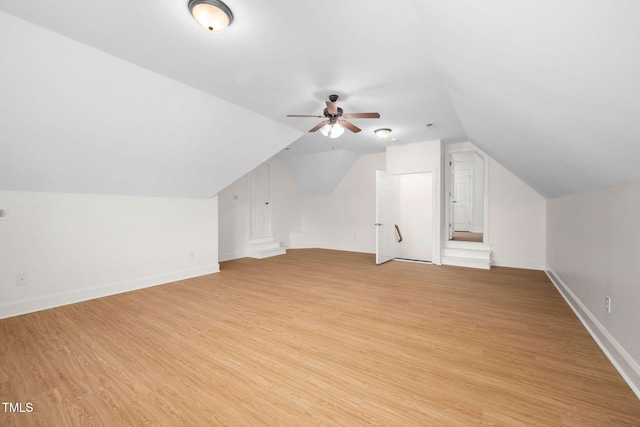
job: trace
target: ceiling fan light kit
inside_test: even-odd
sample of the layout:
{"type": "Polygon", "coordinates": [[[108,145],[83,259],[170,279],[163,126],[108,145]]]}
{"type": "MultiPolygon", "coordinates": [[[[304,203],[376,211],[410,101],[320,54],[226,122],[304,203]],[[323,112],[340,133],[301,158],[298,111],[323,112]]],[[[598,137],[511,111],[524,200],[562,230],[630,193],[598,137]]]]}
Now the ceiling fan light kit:
{"type": "Polygon", "coordinates": [[[223,2],[219,0],[189,0],[188,4],[188,8],[193,17],[200,27],[211,33],[218,33],[223,31],[233,22],[233,15],[230,8],[223,2]]]}
{"type": "Polygon", "coordinates": [[[342,108],[337,107],[337,103],[338,95],[329,95],[329,101],[326,101],[326,107],[322,115],[287,115],[287,117],[304,117],[327,118],[308,131],[315,132],[318,130],[325,136],[332,138],[336,138],[343,134],[345,128],[354,133],[358,133],[362,130],[346,119],[365,118],[380,118],[380,113],[354,113],[344,114],[342,108]]]}
{"type": "Polygon", "coordinates": [[[392,130],[388,128],[379,128],[381,129],[376,129],[374,132],[378,137],[382,139],[388,137],[390,134],[392,130]]]}
{"type": "Polygon", "coordinates": [[[330,138],[337,138],[343,134],[344,132],[344,127],[342,126],[338,123],[330,124],[328,123],[326,124],[320,128],[320,132],[325,136],[327,136],[330,138]]]}

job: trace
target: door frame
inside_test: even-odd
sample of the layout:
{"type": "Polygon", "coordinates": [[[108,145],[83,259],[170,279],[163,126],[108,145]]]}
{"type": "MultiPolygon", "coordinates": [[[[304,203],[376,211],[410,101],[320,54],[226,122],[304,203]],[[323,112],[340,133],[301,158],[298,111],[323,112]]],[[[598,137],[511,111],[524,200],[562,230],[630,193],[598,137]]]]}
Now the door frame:
{"type": "Polygon", "coordinates": [[[451,209],[451,184],[452,177],[451,166],[453,154],[465,152],[472,152],[483,158],[483,186],[484,190],[483,201],[483,243],[478,242],[478,245],[490,243],[489,230],[489,157],[481,150],[469,143],[455,144],[462,147],[456,148],[446,149],[443,157],[444,161],[444,186],[443,203],[444,213],[443,218],[447,220],[442,225],[441,235],[443,236],[443,246],[449,241],[450,227],[450,222],[452,218],[451,209]]]}
{"type": "MultiPolygon", "coordinates": [[[[464,167],[459,170],[466,170],[469,176],[466,183],[466,197],[470,199],[467,203],[465,214],[465,221],[468,221],[468,230],[456,230],[456,214],[457,210],[453,208],[453,193],[456,192],[457,177],[455,175],[460,171],[457,169],[453,170],[453,164],[451,166],[453,173],[452,172],[451,194],[452,192],[451,201],[451,208],[452,212],[451,217],[453,222],[451,227],[453,231],[472,231],[473,227],[472,225],[474,216],[474,170],[470,167],[464,167]]],[[[460,200],[455,200],[456,205],[460,200]]]]}
{"type": "MultiPolygon", "coordinates": [[[[430,173],[432,178],[431,180],[432,194],[432,259],[431,264],[437,265],[441,265],[441,254],[442,250],[441,245],[442,240],[441,229],[442,220],[441,219],[441,193],[440,191],[442,183],[440,175],[440,168],[436,168],[420,170],[409,172],[385,173],[389,176],[394,176],[409,175],[425,173],[430,173]]],[[[378,208],[376,202],[376,211],[378,208]]]]}

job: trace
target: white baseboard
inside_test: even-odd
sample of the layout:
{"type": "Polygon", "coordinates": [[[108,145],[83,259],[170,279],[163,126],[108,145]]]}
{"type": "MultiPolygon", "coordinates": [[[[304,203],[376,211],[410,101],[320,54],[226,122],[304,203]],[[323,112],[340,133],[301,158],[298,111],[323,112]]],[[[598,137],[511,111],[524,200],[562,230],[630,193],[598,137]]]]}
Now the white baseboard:
{"type": "Polygon", "coordinates": [[[0,319],[11,317],[43,310],[116,294],[164,284],[177,281],[219,272],[219,263],[209,265],[191,269],[142,278],[118,282],[76,290],[28,298],[0,304],[0,319]]]}
{"type": "Polygon", "coordinates": [[[324,245],[320,244],[322,245],[317,246],[318,248],[332,250],[363,253],[375,254],[375,247],[373,248],[365,246],[340,245],[324,245]]]}
{"type": "Polygon", "coordinates": [[[544,270],[545,266],[543,261],[537,262],[533,261],[515,260],[511,259],[493,258],[492,256],[491,265],[496,266],[516,268],[538,270],[544,270]]]}
{"type": "Polygon", "coordinates": [[[601,349],[611,362],[639,399],[640,399],[640,365],[625,350],[588,309],[576,296],[560,277],[547,267],[545,271],[547,275],[601,349]]]}
{"type": "Polygon", "coordinates": [[[227,254],[219,254],[219,262],[221,262],[242,258],[247,257],[247,254],[234,253],[231,253],[227,254]]]}

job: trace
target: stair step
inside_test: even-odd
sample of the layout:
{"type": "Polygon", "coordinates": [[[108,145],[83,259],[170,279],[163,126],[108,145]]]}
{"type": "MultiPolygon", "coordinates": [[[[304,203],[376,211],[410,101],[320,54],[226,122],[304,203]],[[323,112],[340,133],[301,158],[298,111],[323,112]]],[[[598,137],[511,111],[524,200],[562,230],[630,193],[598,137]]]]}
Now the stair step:
{"type": "Polygon", "coordinates": [[[491,265],[490,260],[485,260],[476,258],[454,257],[448,256],[444,256],[441,261],[443,265],[459,266],[464,267],[484,269],[490,269],[491,265]]]}
{"type": "Polygon", "coordinates": [[[486,243],[477,242],[457,241],[448,241],[445,246],[446,248],[459,249],[466,249],[487,250],[491,250],[491,245],[486,243]]]}
{"type": "Polygon", "coordinates": [[[464,258],[481,260],[486,261],[490,261],[491,255],[491,251],[483,249],[457,248],[447,247],[443,249],[443,256],[447,257],[464,258]]]}
{"type": "Polygon", "coordinates": [[[248,240],[248,256],[252,258],[262,259],[268,257],[286,254],[286,250],[280,246],[282,244],[271,236],[270,237],[258,238],[248,240]]]}
{"type": "Polygon", "coordinates": [[[286,249],[284,248],[279,247],[277,248],[276,248],[250,252],[248,256],[251,258],[261,259],[274,256],[282,255],[286,254],[286,249]]]}
{"type": "Polygon", "coordinates": [[[261,251],[273,249],[280,248],[281,244],[277,241],[269,241],[271,242],[255,243],[251,243],[249,247],[251,251],[261,251]]]}
{"type": "Polygon", "coordinates": [[[248,242],[249,245],[254,244],[258,244],[262,243],[273,242],[274,240],[273,236],[269,236],[267,237],[257,238],[249,239],[248,242]]]}

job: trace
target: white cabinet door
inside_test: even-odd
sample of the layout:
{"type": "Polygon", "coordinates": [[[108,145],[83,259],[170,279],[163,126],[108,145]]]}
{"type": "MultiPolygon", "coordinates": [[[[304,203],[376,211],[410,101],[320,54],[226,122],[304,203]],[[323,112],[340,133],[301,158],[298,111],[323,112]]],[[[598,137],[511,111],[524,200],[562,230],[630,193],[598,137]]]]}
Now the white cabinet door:
{"type": "Polygon", "coordinates": [[[264,164],[250,172],[249,177],[250,217],[250,238],[254,239],[257,238],[268,237],[272,235],[272,215],[270,177],[270,164],[264,164]]]}

